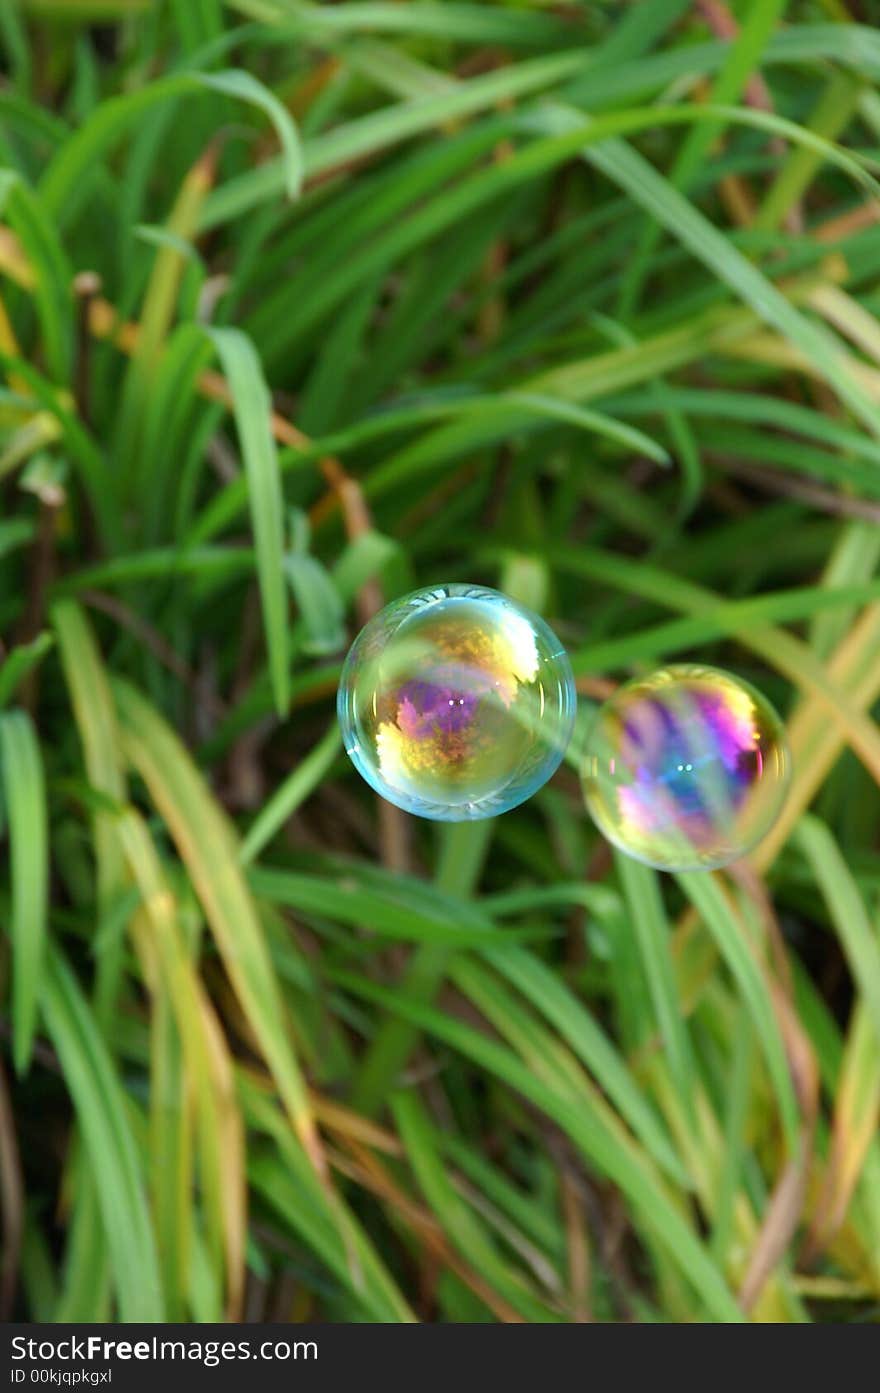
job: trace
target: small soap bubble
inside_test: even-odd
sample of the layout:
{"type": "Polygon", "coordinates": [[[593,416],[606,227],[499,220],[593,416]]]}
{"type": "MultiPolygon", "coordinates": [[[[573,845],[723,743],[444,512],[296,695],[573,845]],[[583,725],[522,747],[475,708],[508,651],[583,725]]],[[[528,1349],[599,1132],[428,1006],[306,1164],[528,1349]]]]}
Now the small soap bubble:
{"type": "Polygon", "coordinates": [[[347,752],[363,778],[383,797],[409,812],[435,820],[461,821],[499,815],[528,799],[557,769],[570,738],[577,703],[571,666],[562,645],[544,621],[497,591],[472,585],[454,584],[419,590],[388,605],[365,626],[349,650],[338,690],[338,713],[347,752]]]}
{"type": "Polygon", "coordinates": [[[768,700],[751,685],[719,669],[701,665],[675,665],[625,684],[601,707],[588,734],[581,774],[588,811],[606,838],[634,859],[664,870],[715,869],[735,861],[755,847],[775,823],[784,802],[790,778],[791,762],[781,721],[768,700]]]}

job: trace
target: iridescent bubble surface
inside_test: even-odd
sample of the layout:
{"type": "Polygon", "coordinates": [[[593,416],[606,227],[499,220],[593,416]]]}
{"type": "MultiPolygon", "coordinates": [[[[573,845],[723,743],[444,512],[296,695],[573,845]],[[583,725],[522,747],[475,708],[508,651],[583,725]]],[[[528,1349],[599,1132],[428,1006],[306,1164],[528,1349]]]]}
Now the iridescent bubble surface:
{"type": "Polygon", "coordinates": [[[562,645],[544,621],[497,591],[477,586],[454,584],[417,591],[392,603],[366,625],[348,653],[338,691],[338,713],[347,752],[364,779],[385,798],[405,810],[432,819],[454,821],[483,818],[503,813],[531,796],[557,769],[571,735],[576,699],[571,666],[562,645]]]}
{"type": "Polygon", "coordinates": [[[717,668],[678,664],[623,685],[599,710],[587,739],[582,775],[587,808],[606,838],[629,855],[649,865],[666,870],[710,869],[727,865],[751,850],[768,832],[782,809],[790,777],[790,760],[780,719],[767,699],[752,686],[717,668]]]}

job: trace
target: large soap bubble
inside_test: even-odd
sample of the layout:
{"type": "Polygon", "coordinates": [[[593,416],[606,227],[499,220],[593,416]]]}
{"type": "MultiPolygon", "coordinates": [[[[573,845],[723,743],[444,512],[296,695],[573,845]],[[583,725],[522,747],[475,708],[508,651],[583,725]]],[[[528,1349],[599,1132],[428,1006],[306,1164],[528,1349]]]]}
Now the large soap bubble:
{"type": "Polygon", "coordinates": [[[390,604],[366,625],[348,653],[338,692],[338,713],[347,752],[364,779],[385,798],[407,811],[432,819],[454,821],[482,818],[504,813],[530,797],[558,768],[571,734],[576,702],[571,666],[562,645],[544,621],[497,591],[472,585],[452,584],[417,591],[390,604]]]}

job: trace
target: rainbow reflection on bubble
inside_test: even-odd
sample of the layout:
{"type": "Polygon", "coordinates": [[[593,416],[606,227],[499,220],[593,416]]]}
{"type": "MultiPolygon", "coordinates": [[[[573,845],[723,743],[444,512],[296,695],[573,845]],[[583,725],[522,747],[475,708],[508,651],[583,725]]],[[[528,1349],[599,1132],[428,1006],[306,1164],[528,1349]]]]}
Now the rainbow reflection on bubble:
{"type": "Polygon", "coordinates": [[[727,865],[752,849],[767,833],[781,811],[790,778],[790,760],[780,720],[766,698],[748,684],[721,670],[701,665],[676,665],[625,684],[601,707],[588,736],[582,771],[587,807],[602,833],[617,847],[642,862],[666,870],[710,869],[727,865]]]}
{"type": "Polygon", "coordinates": [[[364,779],[385,798],[408,811],[437,820],[468,820],[501,814],[530,797],[557,769],[571,734],[576,702],[571,666],[561,644],[543,620],[492,589],[456,584],[417,591],[389,605],[366,625],[351,648],[342,673],[338,695],[338,712],[347,752],[364,779]]]}

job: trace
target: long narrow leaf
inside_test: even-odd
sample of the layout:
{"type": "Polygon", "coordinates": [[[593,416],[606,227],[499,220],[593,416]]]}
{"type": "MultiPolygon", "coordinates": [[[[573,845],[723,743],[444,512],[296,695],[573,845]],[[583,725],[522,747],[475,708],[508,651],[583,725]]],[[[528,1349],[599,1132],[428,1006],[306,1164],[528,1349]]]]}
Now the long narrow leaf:
{"type": "Polygon", "coordinates": [[[13,1053],[17,1072],[26,1072],[31,1058],[37,1022],[38,1006],[43,994],[47,931],[48,891],[48,816],[42,759],[33,725],[25,712],[15,711],[0,714],[0,762],[11,850],[12,898],[10,930],[13,954],[13,1053]]]}

